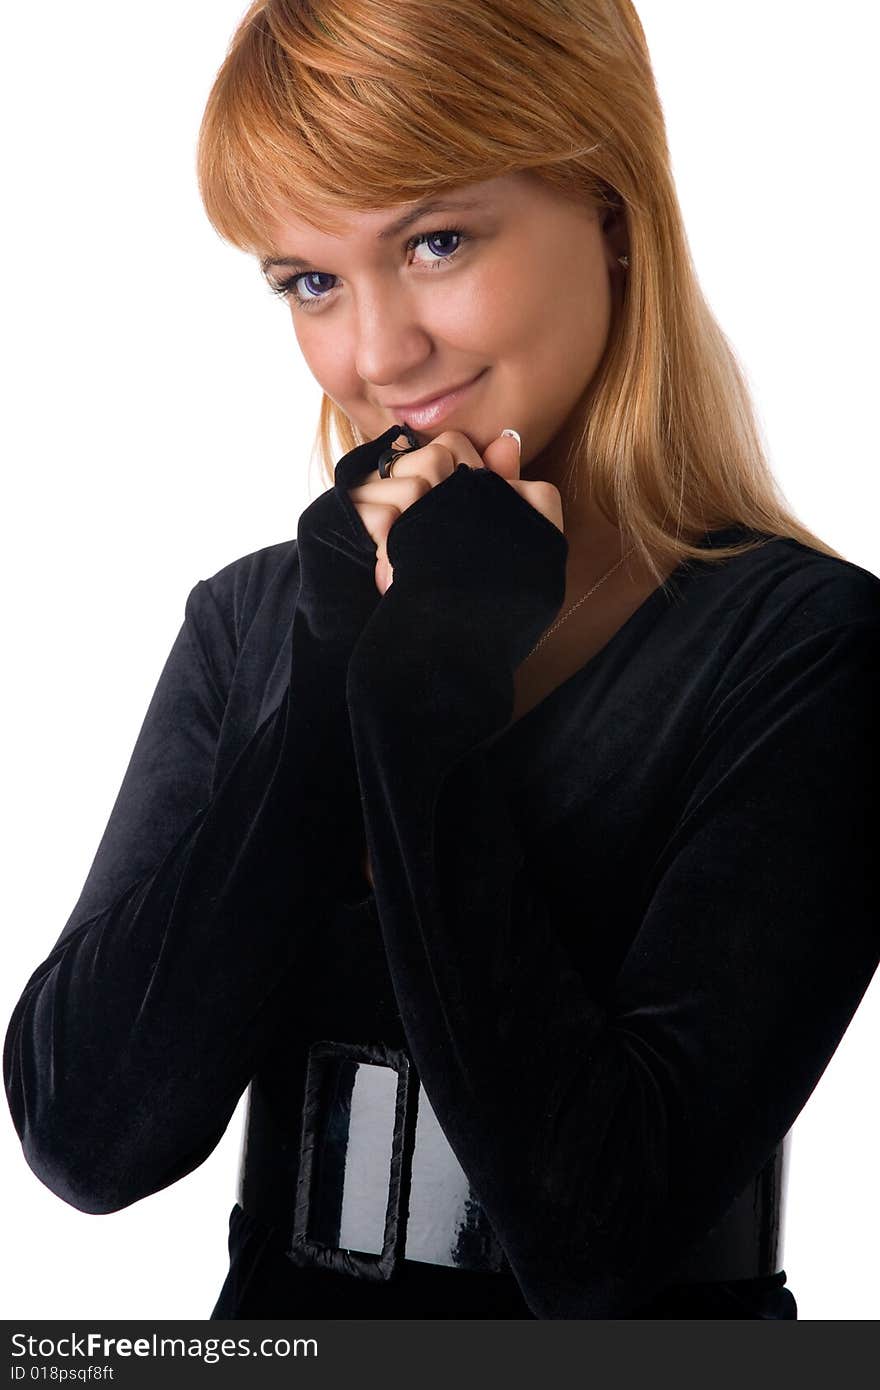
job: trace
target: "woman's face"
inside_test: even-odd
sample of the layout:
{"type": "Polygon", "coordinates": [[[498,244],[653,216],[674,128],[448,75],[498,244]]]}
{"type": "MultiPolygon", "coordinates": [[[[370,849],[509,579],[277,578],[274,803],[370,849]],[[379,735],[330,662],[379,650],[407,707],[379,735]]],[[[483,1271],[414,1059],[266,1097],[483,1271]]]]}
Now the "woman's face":
{"type": "Polygon", "coordinates": [[[595,209],[574,205],[526,172],[460,187],[402,229],[392,232],[392,224],[416,204],[350,215],[341,236],[322,234],[286,212],[274,232],[279,259],[263,262],[271,284],[285,284],[298,343],[315,380],[368,438],[374,437],[396,422],[409,422],[424,443],[446,429],[463,430],[481,453],[503,428],[514,427],[522,437],[521,471],[554,441],[595,374],[608,340],[612,313],[612,274],[619,269],[614,248],[595,209]],[[473,385],[444,409],[419,414],[413,404],[476,379],[473,385]]]}

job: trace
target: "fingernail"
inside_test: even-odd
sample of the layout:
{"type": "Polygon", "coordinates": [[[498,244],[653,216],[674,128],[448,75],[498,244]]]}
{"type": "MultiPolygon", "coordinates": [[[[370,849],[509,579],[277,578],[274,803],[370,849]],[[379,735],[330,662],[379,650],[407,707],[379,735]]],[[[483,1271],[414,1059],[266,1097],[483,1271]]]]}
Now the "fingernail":
{"type": "Polygon", "coordinates": [[[520,456],[522,447],[520,434],[515,429],[507,428],[502,431],[502,437],[511,437],[516,440],[520,456]]]}

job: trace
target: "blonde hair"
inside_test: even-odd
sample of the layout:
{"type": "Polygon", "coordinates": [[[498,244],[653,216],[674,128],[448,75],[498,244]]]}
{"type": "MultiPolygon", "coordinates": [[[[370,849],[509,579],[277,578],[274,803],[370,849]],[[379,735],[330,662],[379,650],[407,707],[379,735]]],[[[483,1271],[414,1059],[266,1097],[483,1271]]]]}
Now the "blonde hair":
{"type": "MultiPolygon", "coordinates": [[[[320,230],[333,231],[333,211],[375,210],[525,170],[574,199],[624,211],[630,265],[602,361],[584,396],[568,462],[575,485],[581,482],[658,579],[687,557],[717,562],[783,535],[824,554],[844,558],[795,519],[771,473],[744,375],[698,284],[671,171],[664,120],[641,22],[628,0],[256,0],[239,23],[210,92],[199,132],[196,173],[207,216],[221,238],[260,257],[278,252],[270,231],[284,205],[320,230]],[[704,531],[739,524],[760,534],[742,544],[706,549],[697,544],[704,531]]],[[[352,421],[325,393],[314,442],[329,484],[337,457],[366,440],[352,421]]]]}

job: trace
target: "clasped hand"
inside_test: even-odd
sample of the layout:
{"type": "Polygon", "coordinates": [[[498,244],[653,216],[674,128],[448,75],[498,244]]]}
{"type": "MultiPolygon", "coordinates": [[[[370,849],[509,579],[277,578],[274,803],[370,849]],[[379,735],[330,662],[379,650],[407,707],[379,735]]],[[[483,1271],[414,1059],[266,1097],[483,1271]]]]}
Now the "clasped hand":
{"type": "Polygon", "coordinates": [[[561,496],[554,484],[540,480],[525,481],[520,478],[520,451],[517,438],[500,434],[481,455],[465,433],[451,430],[442,433],[424,447],[401,452],[390,478],[381,478],[377,468],[349,493],[365,527],[377,546],[375,581],[380,594],[384,594],[393,582],[393,569],[387,556],[387,540],[390,529],[401,514],[428,491],[451,475],[460,462],[474,468],[488,468],[505,478],[522,497],[560,530],[564,532],[561,496]]]}
{"type": "MultiPolygon", "coordinates": [[[[390,478],[381,478],[377,468],[348,493],[366,529],[377,546],[375,581],[380,594],[384,594],[393,582],[393,570],[387,555],[387,534],[401,514],[430,490],[449,477],[461,462],[475,468],[489,468],[503,477],[531,505],[564,533],[561,495],[553,484],[541,480],[525,481],[520,478],[520,448],[516,437],[501,434],[488,446],[482,457],[464,432],[450,430],[440,434],[428,444],[420,448],[401,452],[390,478]]],[[[371,887],[375,886],[368,852],[365,846],[363,860],[365,875],[371,887]]]]}

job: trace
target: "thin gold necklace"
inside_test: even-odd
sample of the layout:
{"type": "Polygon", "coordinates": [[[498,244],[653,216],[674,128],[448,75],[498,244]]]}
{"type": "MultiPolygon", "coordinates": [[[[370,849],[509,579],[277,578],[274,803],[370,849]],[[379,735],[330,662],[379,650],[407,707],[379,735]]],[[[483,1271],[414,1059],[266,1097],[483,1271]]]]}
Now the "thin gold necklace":
{"type": "Polygon", "coordinates": [[[585,593],[548,629],[523,660],[528,660],[543,644],[567,619],[633,552],[636,546],[631,546],[629,550],[607,571],[593,585],[589,590],[585,593]]]}

